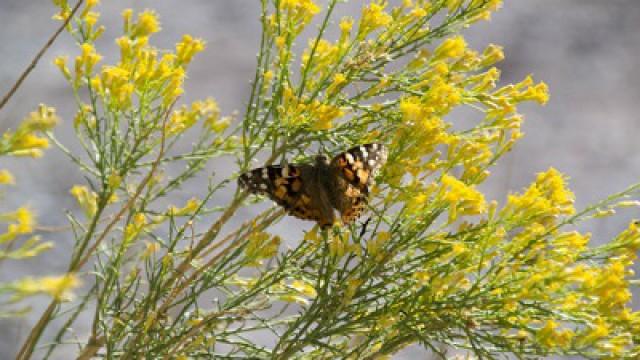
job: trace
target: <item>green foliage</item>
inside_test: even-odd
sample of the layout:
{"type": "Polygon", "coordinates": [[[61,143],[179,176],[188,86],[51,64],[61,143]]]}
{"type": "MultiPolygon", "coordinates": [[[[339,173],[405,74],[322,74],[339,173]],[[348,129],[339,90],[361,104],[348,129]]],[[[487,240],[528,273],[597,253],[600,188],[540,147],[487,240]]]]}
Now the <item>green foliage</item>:
{"type": "MultiPolygon", "coordinates": [[[[589,235],[575,231],[575,223],[611,213],[616,207],[638,205],[628,197],[638,196],[639,184],[583,210],[576,210],[564,176],[554,169],[539,174],[530,187],[509,196],[503,205],[487,201],[477,188],[489,175],[489,168],[521,138],[518,105],[523,102],[547,103],[547,86],[528,77],[518,84],[498,85],[500,71],[493,65],[504,58],[500,47],[492,45],[480,52],[470,49],[458,31],[490,16],[502,3],[496,0],[405,1],[394,7],[376,0],[364,6],[359,18],[340,18],[338,37],[332,40],[325,35],[337,18],[340,2],[330,0],[324,9],[310,0],[262,0],[260,47],[248,105],[241,118],[223,117],[213,99],[178,106],[189,62],[204,48],[204,41],[185,35],[174,51],[156,49],[149,38],[161,29],[156,13],[124,11],[123,35],[116,40],[121,55],[115,64],[104,64],[93,42],[104,33],[91,0],[67,28],[80,47],[71,72],[64,56],[55,61],[74,93],[78,109],[73,125],[85,154],[73,154],[51,134],[51,138],[85,174],[88,183],[70,188],[84,214],[69,217],[75,241],[66,277],[49,282],[54,299],[25,342],[18,359],[30,359],[43,331],[56,317],[65,319],[44,357],[70,338],[70,329],[84,310],[93,313],[90,336],[81,346],[79,358],[241,358],[262,359],[317,358],[382,359],[414,343],[442,356],[444,346],[465,350],[481,359],[507,354],[525,358],[567,353],[593,358],[637,358],[640,315],[630,309],[631,265],[640,246],[640,231],[635,223],[605,246],[588,247],[589,235]],[[237,176],[255,166],[253,159],[264,158],[266,165],[281,161],[305,161],[318,152],[332,153],[375,140],[386,144],[390,153],[362,221],[321,231],[316,227],[300,235],[293,248],[280,247],[281,237],[271,229],[285,214],[274,206],[251,218],[238,219],[238,208],[255,206],[235,184],[237,176]],[[166,207],[166,200],[190,179],[202,175],[207,162],[227,157],[236,160],[237,169],[230,178],[211,177],[209,187],[184,205],[166,207]],[[453,127],[449,113],[459,106],[475,110],[475,124],[462,130],[453,127]],[[63,303],[65,290],[76,286],[78,276],[94,284],[70,303],[63,303]],[[294,45],[306,42],[299,34],[315,20],[320,27],[300,55],[294,45]],[[234,194],[224,207],[212,207],[212,200],[225,192],[234,194]],[[181,145],[193,137],[197,138],[186,152],[181,145]]],[[[58,1],[60,20],[71,15],[66,1],[58,1]]]]}

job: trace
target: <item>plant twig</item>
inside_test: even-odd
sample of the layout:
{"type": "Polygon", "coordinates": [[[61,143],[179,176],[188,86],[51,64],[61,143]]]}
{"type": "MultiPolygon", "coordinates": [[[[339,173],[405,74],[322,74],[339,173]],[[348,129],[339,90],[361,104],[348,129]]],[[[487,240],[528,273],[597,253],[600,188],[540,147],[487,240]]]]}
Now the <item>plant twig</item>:
{"type": "Polygon", "coordinates": [[[36,66],[39,61],[45,53],[51,46],[55,41],[60,34],[65,28],[78,10],[82,4],[84,0],[79,0],[73,8],[70,14],[56,31],[49,39],[36,55],[14,84],[10,90],[6,93],[0,102],[0,109],[2,109],[22,84],[26,78],[36,66]]]}

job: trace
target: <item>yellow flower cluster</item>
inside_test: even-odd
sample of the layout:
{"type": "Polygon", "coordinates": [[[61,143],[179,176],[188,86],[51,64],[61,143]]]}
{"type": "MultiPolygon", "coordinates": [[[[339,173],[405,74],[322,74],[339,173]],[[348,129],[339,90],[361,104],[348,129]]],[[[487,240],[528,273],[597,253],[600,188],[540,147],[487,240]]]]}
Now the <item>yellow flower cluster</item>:
{"type": "Polygon", "coordinates": [[[326,130],[333,127],[333,121],[345,115],[343,110],[335,105],[324,103],[317,99],[315,99],[309,103],[302,99],[297,97],[292,88],[286,87],[283,93],[283,103],[278,108],[279,115],[282,123],[288,126],[295,127],[306,125],[310,126],[311,130],[326,130]]]}
{"type": "Polygon", "coordinates": [[[391,23],[393,19],[385,10],[386,5],[386,1],[373,1],[367,6],[363,7],[358,32],[358,38],[362,39],[374,31],[391,23]]]}
{"type": "Polygon", "coordinates": [[[250,265],[259,265],[263,259],[271,258],[277,254],[281,240],[279,236],[273,236],[265,232],[257,231],[253,231],[249,237],[244,251],[248,260],[250,260],[250,265]]]}
{"type": "Polygon", "coordinates": [[[88,84],[91,89],[102,97],[104,102],[111,111],[124,111],[135,105],[135,95],[148,101],[161,100],[164,106],[170,106],[183,92],[182,86],[185,76],[185,68],[196,54],[204,50],[204,41],[185,35],[177,45],[175,53],[163,53],[149,45],[149,37],[160,30],[160,23],[155,12],[148,10],[142,12],[133,21],[133,10],[127,9],[122,14],[124,21],[124,35],[115,41],[120,49],[120,61],[115,65],[103,65],[96,75],[96,64],[103,58],[97,51],[89,38],[81,46],[81,53],[75,58],[75,71],[73,76],[66,65],[65,56],[58,57],[53,61],[63,74],[77,89],[84,84],[88,84]]]}
{"type": "Polygon", "coordinates": [[[45,294],[50,296],[59,301],[70,301],[73,297],[72,290],[81,285],[79,278],[74,274],[67,274],[62,276],[51,276],[38,279],[26,278],[18,281],[12,284],[12,288],[16,292],[13,297],[18,299],[27,296],[38,294],[45,294]]]}
{"type": "Polygon", "coordinates": [[[308,298],[315,298],[317,294],[316,290],[310,282],[303,280],[294,280],[289,284],[278,284],[272,287],[271,291],[281,294],[277,297],[284,302],[297,303],[301,305],[308,305],[308,298]]]}
{"type": "Polygon", "coordinates": [[[91,219],[97,210],[97,194],[89,189],[85,186],[75,185],[71,188],[70,193],[76,200],[81,209],[83,210],[87,218],[91,219]]]}
{"type": "Polygon", "coordinates": [[[195,125],[200,120],[207,131],[212,131],[216,133],[221,133],[230,125],[230,118],[220,118],[220,110],[216,101],[210,98],[205,100],[193,102],[189,108],[185,105],[173,112],[167,124],[168,134],[173,135],[181,133],[195,125]]]}
{"type": "Polygon", "coordinates": [[[137,238],[147,225],[147,220],[146,216],[142,213],[137,213],[132,217],[132,221],[125,227],[123,244],[126,246],[130,245],[133,240],[137,238]]]}
{"type": "Polygon", "coordinates": [[[191,198],[193,199],[188,200],[184,207],[180,208],[174,207],[176,206],[171,206],[169,209],[169,214],[173,216],[184,216],[193,214],[201,205],[202,203],[201,201],[195,198],[191,198]]]}
{"type": "Polygon", "coordinates": [[[279,3],[279,9],[282,14],[281,26],[284,28],[288,28],[293,27],[294,29],[293,34],[297,34],[312,20],[313,16],[320,12],[320,7],[311,0],[281,0],[279,3]]]}
{"type": "MultiPolygon", "coordinates": [[[[0,155],[24,156],[37,157],[42,156],[42,149],[48,148],[49,144],[47,139],[38,135],[38,133],[45,132],[51,130],[60,120],[56,113],[54,108],[41,104],[37,111],[31,112],[19,125],[15,131],[8,131],[4,133],[0,139],[0,155]]],[[[10,182],[12,178],[6,172],[5,175],[5,181],[10,182]]]]}
{"type": "Polygon", "coordinates": [[[7,229],[6,233],[0,234],[0,244],[9,242],[17,238],[17,236],[32,233],[35,222],[34,215],[30,209],[26,207],[21,207],[14,211],[6,213],[0,214],[0,222],[4,222],[8,223],[7,229]]]}
{"type": "Polygon", "coordinates": [[[194,38],[190,35],[183,35],[182,41],[176,45],[176,60],[178,64],[187,64],[191,62],[194,56],[198,53],[203,51],[205,47],[205,42],[201,39],[194,38]]]}
{"type": "Polygon", "coordinates": [[[550,168],[548,171],[538,174],[536,181],[527,188],[523,194],[515,194],[509,195],[507,204],[501,213],[504,217],[516,220],[525,220],[529,223],[538,223],[543,225],[547,225],[554,222],[556,217],[562,215],[572,215],[575,211],[573,206],[574,196],[572,192],[566,188],[566,182],[565,177],[554,168],[550,168]]]}
{"type": "Polygon", "coordinates": [[[483,213],[487,210],[484,195],[473,187],[466,184],[452,176],[444,174],[441,179],[442,186],[439,192],[439,198],[443,200],[447,205],[449,212],[448,222],[454,222],[459,216],[478,215],[483,213]]]}

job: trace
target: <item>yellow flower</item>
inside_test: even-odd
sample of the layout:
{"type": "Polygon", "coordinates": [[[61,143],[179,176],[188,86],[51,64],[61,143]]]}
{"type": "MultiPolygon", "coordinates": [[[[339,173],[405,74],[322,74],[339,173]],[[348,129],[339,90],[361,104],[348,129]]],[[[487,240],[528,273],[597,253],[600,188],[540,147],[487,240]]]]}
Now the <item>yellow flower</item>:
{"type": "Polygon", "coordinates": [[[11,222],[8,226],[8,232],[0,237],[0,243],[3,242],[3,238],[6,238],[6,240],[15,238],[15,236],[19,235],[32,233],[35,222],[33,211],[26,207],[21,207],[16,210],[8,213],[0,214],[0,221],[11,222]]]}
{"type": "Polygon", "coordinates": [[[344,74],[340,73],[338,73],[334,75],[332,83],[328,86],[326,91],[329,96],[333,95],[340,90],[343,86],[348,81],[344,74]]]}
{"type": "Polygon", "coordinates": [[[294,280],[291,285],[291,287],[303,295],[304,295],[311,298],[315,298],[317,295],[317,293],[314,287],[309,283],[305,281],[299,280],[294,280]]]}
{"type": "Polygon", "coordinates": [[[75,274],[67,274],[67,275],[56,277],[46,277],[39,280],[42,287],[42,291],[48,294],[54,298],[54,299],[63,301],[71,299],[73,295],[70,290],[72,290],[80,285],[80,281],[75,274]]]}
{"type": "Polygon", "coordinates": [[[449,13],[453,13],[457,11],[460,7],[464,1],[465,0],[446,0],[445,4],[449,12],[449,13]]]}
{"type": "Polygon", "coordinates": [[[27,296],[42,293],[50,296],[59,301],[67,301],[72,299],[73,295],[71,291],[80,285],[80,281],[75,274],[67,274],[62,276],[51,276],[38,279],[26,278],[17,282],[12,286],[17,293],[21,296],[27,296]]]}
{"type": "Polygon", "coordinates": [[[320,242],[319,233],[318,235],[319,229],[320,228],[316,225],[310,230],[306,232],[304,236],[304,240],[307,241],[317,244],[320,242]]]}
{"type": "Polygon", "coordinates": [[[607,337],[610,333],[610,328],[606,321],[602,318],[598,317],[595,322],[595,323],[591,325],[589,329],[586,330],[579,340],[579,343],[586,345],[591,345],[602,339],[607,337]]]}
{"type": "Polygon", "coordinates": [[[345,113],[338,107],[333,105],[320,103],[318,101],[314,101],[309,116],[315,120],[312,126],[312,130],[327,130],[333,128],[333,121],[337,118],[342,117],[345,113]]]}
{"type": "Polygon", "coordinates": [[[10,184],[15,184],[15,180],[12,174],[8,170],[4,169],[0,169],[0,184],[7,184],[12,185],[10,184]]]}
{"type": "Polygon", "coordinates": [[[469,186],[452,176],[444,174],[441,179],[442,186],[441,191],[441,198],[448,204],[449,210],[449,222],[455,221],[459,215],[476,215],[484,213],[487,208],[484,197],[484,195],[471,186],[469,186]]]}
{"type": "Polygon", "coordinates": [[[118,66],[106,66],[102,68],[101,80],[102,86],[109,90],[111,101],[111,105],[118,109],[125,110],[131,106],[131,97],[135,87],[129,82],[130,78],[130,73],[128,70],[118,66]]]}
{"type": "Polygon", "coordinates": [[[310,22],[314,15],[320,12],[320,7],[311,0],[281,0],[279,3],[281,11],[287,14],[286,18],[291,20],[296,27],[294,31],[298,33],[310,22]]]}
{"type": "Polygon", "coordinates": [[[190,215],[194,213],[200,206],[202,202],[196,198],[191,198],[193,199],[188,200],[184,207],[180,208],[174,207],[176,206],[171,206],[169,209],[169,213],[174,216],[181,216],[190,215]]]}
{"type": "Polygon", "coordinates": [[[367,6],[363,7],[361,18],[359,32],[359,37],[363,38],[370,33],[378,28],[386,26],[392,22],[392,18],[389,14],[384,11],[386,4],[383,2],[373,2],[367,6]]]}
{"type": "Polygon", "coordinates": [[[569,329],[557,330],[559,326],[555,321],[551,320],[547,320],[544,326],[537,332],[536,336],[539,343],[545,347],[551,349],[559,347],[560,348],[566,348],[571,345],[571,341],[575,335],[573,331],[569,329]]]}
{"type": "Polygon", "coordinates": [[[504,52],[502,47],[494,44],[490,44],[484,51],[482,55],[482,59],[481,66],[486,67],[493,65],[498,62],[502,61],[504,58],[504,52]]]}
{"type": "Polygon", "coordinates": [[[245,253],[250,265],[256,265],[260,263],[260,260],[274,257],[277,253],[281,240],[280,236],[272,236],[265,232],[253,231],[247,240],[247,244],[244,250],[245,253]]]}
{"type": "Polygon", "coordinates": [[[94,68],[97,63],[102,59],[102,56],[97,53],[93,44],[89,43],[84,43],[80,45],[81,49],[81,54],[75,58],[75,76],[74,85],[76,88],[80,85],[81,81],[87,77],[91,76],[94,68]]]}
{"type": "Polygon", "coordinates": [[[47,131],[52,129],[60,120],[60,118],[56,114],[55,108],[40,104],[37,111],[31,112],[23,121],[21,125],[25,131],[31,132],[34,131],[47,131]]]}
{"type": "Polygon", "coordinates": [[[142,259],[146,259],[150,257],[153,254],[157,252],[161,249],[161,245],[159,243],[155,242],[146,242],[145,245],[145,249],[142,255],[141,256],[142,259]]]}
{"type": "Polygon", "coordinates": [[[455,36],[447,39],[439,46],[435,49],[432,62],[436,62],[441,60],[453,58],[457,58],[461,57],[464,53],[467,46],[466,42],[462,36],[455,36]]]}
{"type": "Polygon", "coordinates": [[[65,79],[70,80],[71,78],[71,74],[69,69],[66,64],[67,60],[68,60],[68,56],[57,56],[54,60],[54,64],[59,68],[65,78],[65,79]]]}
{"type": "Polygon", "coordinates": [[[588,233],[584,235],[581,234],[576,231],[561,234],[553,240],[553,244],[557,247],[565,250],[571,253],[576,253],[581,251],[585,249],[589,241],[591,234],[588,233]]]}
{"type": "Polygon", "coordinates": [[[132,32],[132,37],[146,37],[161,30],[160,25],[157,14],[153,11],[149,10],[146,10],[139,14],[138,15],[137,20],[135,24],[134,23],[131,30],[132,32]]]}
{"type": "Polygon", "coordinates": [[[507,205],[503,211],[504,215],[516,216],[520,218],[524,218],[541,223],[546,224],[553,221],[557,215],[572,215],[575,211],[573,205],[574,197],[573,193],[566,188],[566,180],[564,176],[555,169],[551,168],[548,171],[538,174],[536,181],[526,189],[522,195],[514,194],[508,197],[507,205]]]}
{"type": "Polygon", "coordinates": [[[384,255],[381,251],[385,245],[391,237],[391,233],[384,231],[380,231],[374,239],[370,239],[367,243],[367,251],[368,255],[377,260],[381,260],[384,255]]]}
{"type": "Polygon", "coordinates": [[[205,42],[201,39],[194,38],[189,35],[184,35],[181,42],[176,45],[176,59],[179,64],[186,64],[190,63],[194,56],[198,53],[204,50],[205,46],[205,42]]]}
{"type": "Polygon", "coordinates": [[[422,7],[416,6],[417,7],[413,8],[409,15],[415,18],[418,19],[424,18],[428,14],[427,9],[424,8],[426,7],[422,7]]]}
{"type": "Polygon", "coordinates": [[[15,141],[13,145],[13,149],[17,150],[38,149],[48,148],[49,144],[48,139],[36,136],[36,135],[29,133],[19,138],[15,141]]]}
{"type": "Polygon", "coordinates": [[[126,9],[121,12],[121,16],[123,17],[123,31],[125,34],[129,32],[131,24],[131,20],[133,15],[133,10],[129,8],[126,9]]]}
{"type": "Polygon", "coordinates": [[[354,21],[353,18],[347,17],[343,18],[342,18],[339,24],[339,28],[340,28],[342,34],[349,34],[352,29],[354,21]]]}
{"type": "Polygon", "coordinates": [[[124,246],[130,245],[131,241],[135,239],[142,231],[147,224],[146,216],[142,213],[136,213],[133,217],[131,222],[126,226],[124,233],[124,246]]]}
{"type": "Polygon", "coordinates": [[[78,204],[88,218],[92,218],[97,210],[97,194],[91,191],[85,186],[78,185],[74,185],[70,191],[71,195],[75,198],[78,204]]]}

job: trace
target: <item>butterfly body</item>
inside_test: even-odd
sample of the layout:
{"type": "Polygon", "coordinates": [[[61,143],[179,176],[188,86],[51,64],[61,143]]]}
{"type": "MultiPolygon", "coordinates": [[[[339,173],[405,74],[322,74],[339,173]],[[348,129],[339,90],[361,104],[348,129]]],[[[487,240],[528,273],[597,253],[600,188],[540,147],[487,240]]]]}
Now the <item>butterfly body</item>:
{"type": "Polygon", "coordinates": [[[377,171],[386,160],[386,150],[381,144],[367,144],[352,148],[334,157],[331,161],[326,157],[321,155],[316,157],[314,163],[298,164],[292,164],[281,166],[270,166],[254,169],[240,176],[239,181],[240,186],[252,193],[267,195],[274,201],[285,208],[290,214],[301,219],[315,221],[323,228],[330,226],[334,223],[336,210],[340,213],[343,223],[347,224],[352,222],[363,212],[366,207],[370,186],[377,171]]]}

